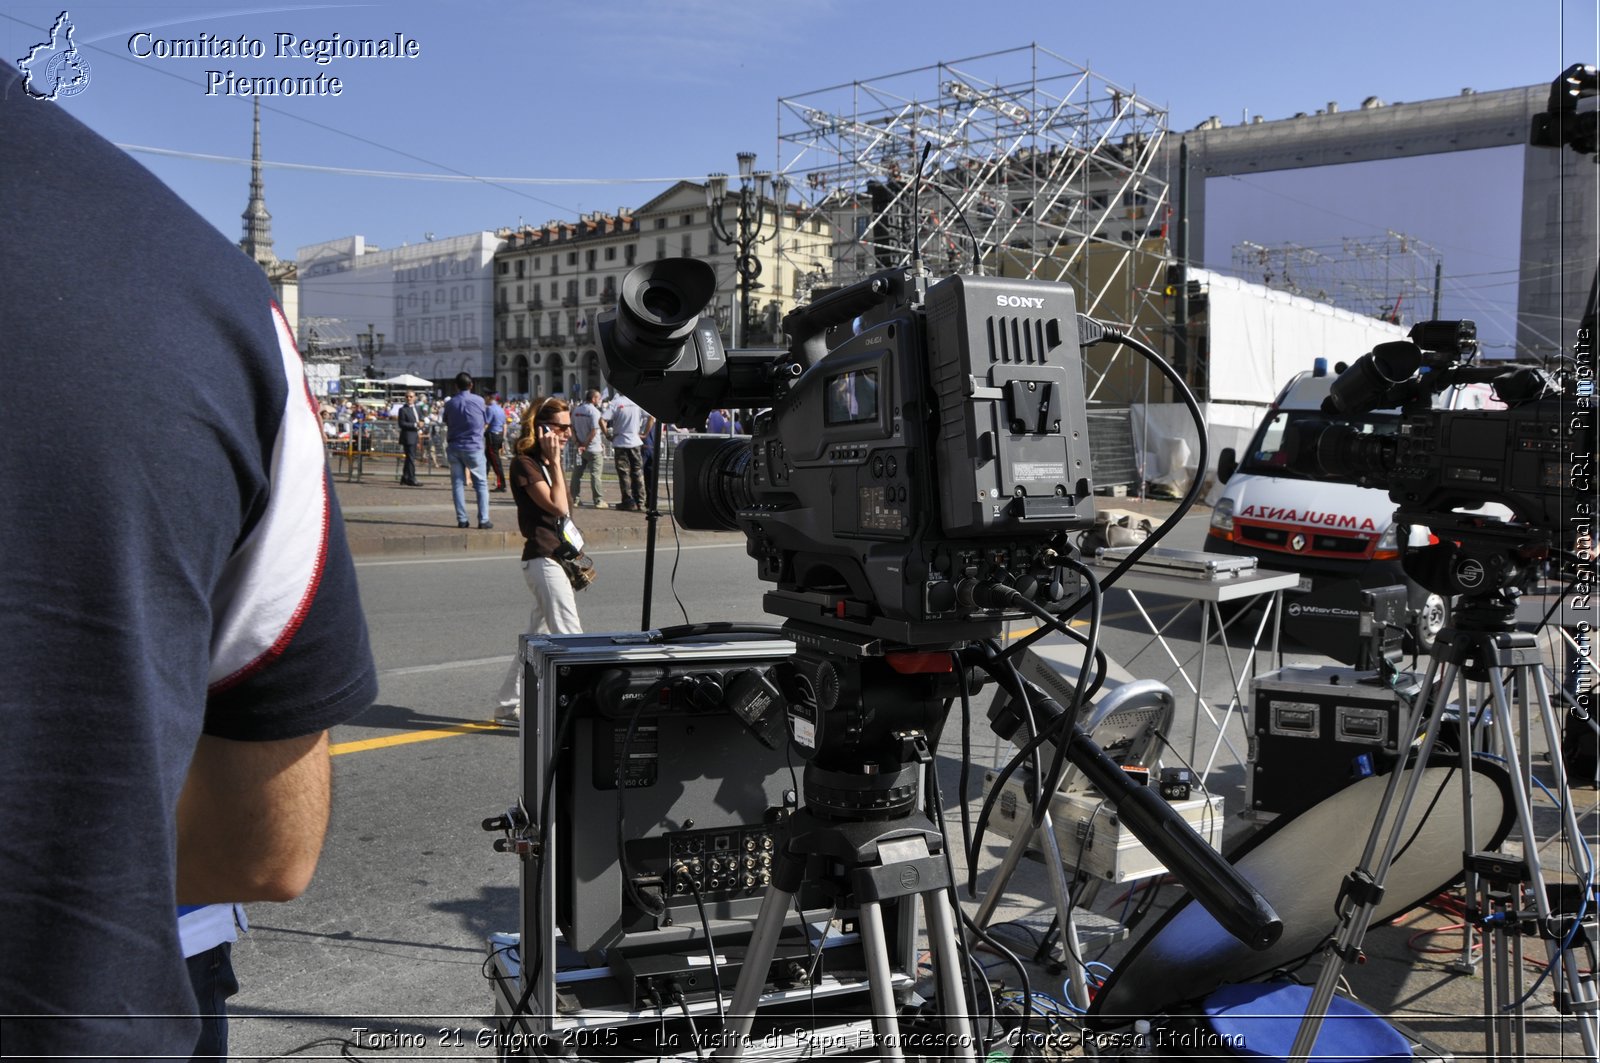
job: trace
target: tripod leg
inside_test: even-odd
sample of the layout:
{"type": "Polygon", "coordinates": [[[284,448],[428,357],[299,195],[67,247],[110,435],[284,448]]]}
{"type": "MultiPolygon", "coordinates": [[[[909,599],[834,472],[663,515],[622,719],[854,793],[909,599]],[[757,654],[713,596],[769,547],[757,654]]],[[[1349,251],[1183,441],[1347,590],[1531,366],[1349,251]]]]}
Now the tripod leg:
{"type": "MultiPolygon", "coordinates": [[[[1481,697],[1482,687],[1479,683],[1480,698],[1475,702],[1469,699],[1469,682],[1463,674],[1457,686],[1458,726],[1458,738],[1464,807],[1463,824],[1463,853],[1469,853],[1475,850],[1475,830],[1472,775],[1471,768],[1475,739],[1484,718],[1490,715],[1485,709],[1486,703],[1481,697]]],[[[1460,973],[1471,974],[1475,969],[1474,948],[1479,934],[1470,919],[1463,921],[1462,952],[1455,969],[1460,973]]],[[[1469,862],[1464,875],[1463,895],[1470,898],[1478,893],[1478,881],[1476,873],[1469,862]]]]}
{"type": "MultiPolygon", "coordinates": [[[[965,1060],[975,1060],[975,1046],[970,1021],[965,1013],[966,997],[964,986],[964,972],[956,937],[955,918],[947,893],[941,889],[923,894],[935,972],[945,1004],[945,1028],[950,1042],[946,1047],[950,1057],[965,1060]]],[[[1063,933],[1073,933],[1066,920],[1070,919],[1070,912],[1062,910],[1063,933]]]]}
{"type": "Polygon", "coordinates": [[[881,904],[875,900],[861,903],[859,920],[867,971],[869,994],[874,1013],[874,1022],[878,1036],[879,1059],[900,1061],[904,1059],[900,1037],[895,1004],[891,990],[892,972],[888,957],[887,941],[883,921],[881,904]]]}
{"type": "Polygon", "coordinates": [[[773,956],[794,894],[773,885],[766,892],[754,926],[744,962],[728,1009],[724,1037],[713,1057],[724,1060],[740,1059],[748,1039],[773,956]]]}
{"type": "Polygon", "coordinates": [[[1355,957],[1367,930],[1376,901],[1370,887],[1381,889],[1398,847],[1429,756],[1436,741],[1444,713],[1429,710],[1450,689],[1458,669],[1455,664],[1444,666],[1443,677],[1437,685],[1433,682],[1441,666],[1438,661],[1433,661],[1402,734],[1414,734],[1421,719],[1428,719],[1426,732],[1414,763],[1410,767],[1402,757],[1389,781],[1359,868],[1346,880],[1347,884],[1365,883],[1369,888],[1362,896],[1349,896],[1342,901],[1341,924],[1330,952],[1325,958],[1306,1013],[1290,1049],[1291,1063],[1304,1063],[1310,1057],[1345,964],[1355,957]],[[1373,855],[1387,828],[1388,837],[1374,866],[1373,855]],[[1393,800],[1404,779],[1404,788],[1397,809],[1393,800]]]}
{"type": "Polygon", "coordinates": [[[1016,832],[988,888],[981,899],[973,921],[980,927],[986,928],[1001,900],[1011,878],[1026,852],[1030,842],[1038,835],[1027,829],[1026,824],[1029,820],[1025,818],[1020,821],[1016,832]]]}
{"type": "MultiPolygon", "coordinates": [[[[1569,866],[1576,871],[1581,882],[1592,883],[1594,878],[1593,857],[1585,842],[1578,822],[1560,744],[1561,732],[1543,667],[1536,664],[1524,670],[1541,719],[1549,752],[1554,792],[1560,805],[1563,819],[1562,831],[1568,851],[1569,866]]],[[[1558,952],[1572,1008],[1576,1014],[1589,1059],[1600,1058],[1600,1006],[1593,977],[1586,980],[1582,974],[1577,955],[1564,940],[1552,943],[1552,949],[1558,952]]]]}

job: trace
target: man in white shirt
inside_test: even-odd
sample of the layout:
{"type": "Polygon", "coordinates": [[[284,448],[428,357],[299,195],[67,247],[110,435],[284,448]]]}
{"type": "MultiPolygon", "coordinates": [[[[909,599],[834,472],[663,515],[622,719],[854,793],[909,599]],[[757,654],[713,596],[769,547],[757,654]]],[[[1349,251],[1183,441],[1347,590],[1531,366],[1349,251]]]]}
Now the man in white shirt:
{"type": "Polygon", "coordinates": [[[576,468],[571,481],[571,503],[579,506],[583,478],[588,476],[594,508],[610,508],[601,495],[600,476],[603,465],[603,447],[604,443],[603,416],[599,407],[600,392],[596,389],[589,389],[582,402],[571,411],[573,429],[572,438],[576,468]]]}
{"type": "Polygon", "coordinates": [[[622,510],[637,511],[642,509],[645,501],[643,476],[643,439],[653,423],[653,418],[628,397],[618,394],[613,400],[608,419],[611,429],[621,502],[618,508],[622,510]]]}

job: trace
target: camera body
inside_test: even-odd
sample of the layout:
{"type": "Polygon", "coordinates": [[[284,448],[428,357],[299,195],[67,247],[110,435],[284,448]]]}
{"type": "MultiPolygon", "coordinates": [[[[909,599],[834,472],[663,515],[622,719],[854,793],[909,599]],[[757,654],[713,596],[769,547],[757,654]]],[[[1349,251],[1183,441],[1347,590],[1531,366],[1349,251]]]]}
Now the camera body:
{"type": "Polygon", "coordinates": [[[959,276],[932,283],[907,270],[887,270],[787,315],[788,350],[723,352],[713,321],[696,316],[709,297],[709,266],[684,258],[639,266],[623,284],[618,308],[600,319],[602,344],[610,377],[659,419],[697,421],[716,406],[762,406],[751,436],[686,440],[674,462],[674,512],[684,527],[742,530],[761,578],[777,585],[765,604],[778,614],[914,646],[994,635],[1006,613],[976,601],[970,588],[1002,582],[1045,604],[1065,597],[1068,534],[1093,523],[1092,480],[1073,290],[1065,284],[959,276]]]}
{"type": "Polygon", "coordinates": [[[1425,322],[1412,329],[1413,342],[1384,344],[1346,369],[1324,406],[1330,421],[1301,429],[1293,441],[1286,440],[1292,467],[1304,474],[1364,486],[1384,486],[1397,506],[1396,521],[1428,526],[1440,542],[1408,553],[1403,561],[1409,576],[1435,593],[1493,597],[1527,578],[1534,559],[1562,546],[1574,517],[1587,518],[1596,440],[1592,416],[1541,370],[1524,365],[1482,366],[1461,361],[1471,322],[1425,322]],[[1433,397],[1451,386],[1488,383],[1506,409],[1434,409],[1433,397]],[[1363,432],[1338,417],[1399,405],[1403,416],[1394,435],[1363,432]],[[1512,520],[1462,511],[1494,503],[1510,509],[1512,520]],[[1440,343],[1442,334],[1459,338],[1440,343]]]}

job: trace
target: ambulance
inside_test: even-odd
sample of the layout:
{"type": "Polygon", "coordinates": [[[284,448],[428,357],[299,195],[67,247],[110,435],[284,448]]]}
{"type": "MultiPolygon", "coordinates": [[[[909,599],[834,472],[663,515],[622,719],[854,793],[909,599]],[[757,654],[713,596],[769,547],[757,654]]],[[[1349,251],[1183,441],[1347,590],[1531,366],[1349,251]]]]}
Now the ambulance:
{"type": "MultiPolygon", "coordinates": [[[[1399,526],[1393,522],[1395,505],[1386,491],[1314,478],[1287,468],[1286,429],[1305,419],[1327,420],[1319,409],[1334,380],[1319,357],[1315,369],[1298,374],[1281,391],[1255,431],[1242,458],[1229,447],[1220,452],[1216,476],[1225,489],[1214,506],[1204,549],[1213,553],[1254,556],[1263,568],[1301,574],[1300,593],[1285,596],[1286,619],[1356,620],[1360,589],[1405,584],[1413,622],[1408,641],[1415,652],[1427,653],[1446,619],[1445,601],[1406,578],[1400,560],[1399,526]]],[[[1340,419],[1367,434],[1397,433],[1400,411],[1387,409],[1340,419]]],[[[1407,535],[1410,545],[1426,545],[1430,539],[1427,528],[1412,527],[1407,535]]]]}

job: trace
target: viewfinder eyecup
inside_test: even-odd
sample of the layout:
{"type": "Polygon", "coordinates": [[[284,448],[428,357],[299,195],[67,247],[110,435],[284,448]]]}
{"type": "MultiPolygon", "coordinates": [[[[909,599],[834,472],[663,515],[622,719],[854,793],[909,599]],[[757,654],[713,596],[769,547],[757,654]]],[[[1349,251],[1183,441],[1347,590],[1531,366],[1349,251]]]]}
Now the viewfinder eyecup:
{"type": "Polygon", "coordinates": [[[675,353],[690,334],[715,293],[716,277],[711,265],[696,259],[676,258],[647,263],[628,272],[620,287],[615,332],[622,350],[637,356],[645,356],[652,352],[675,353]]]}

